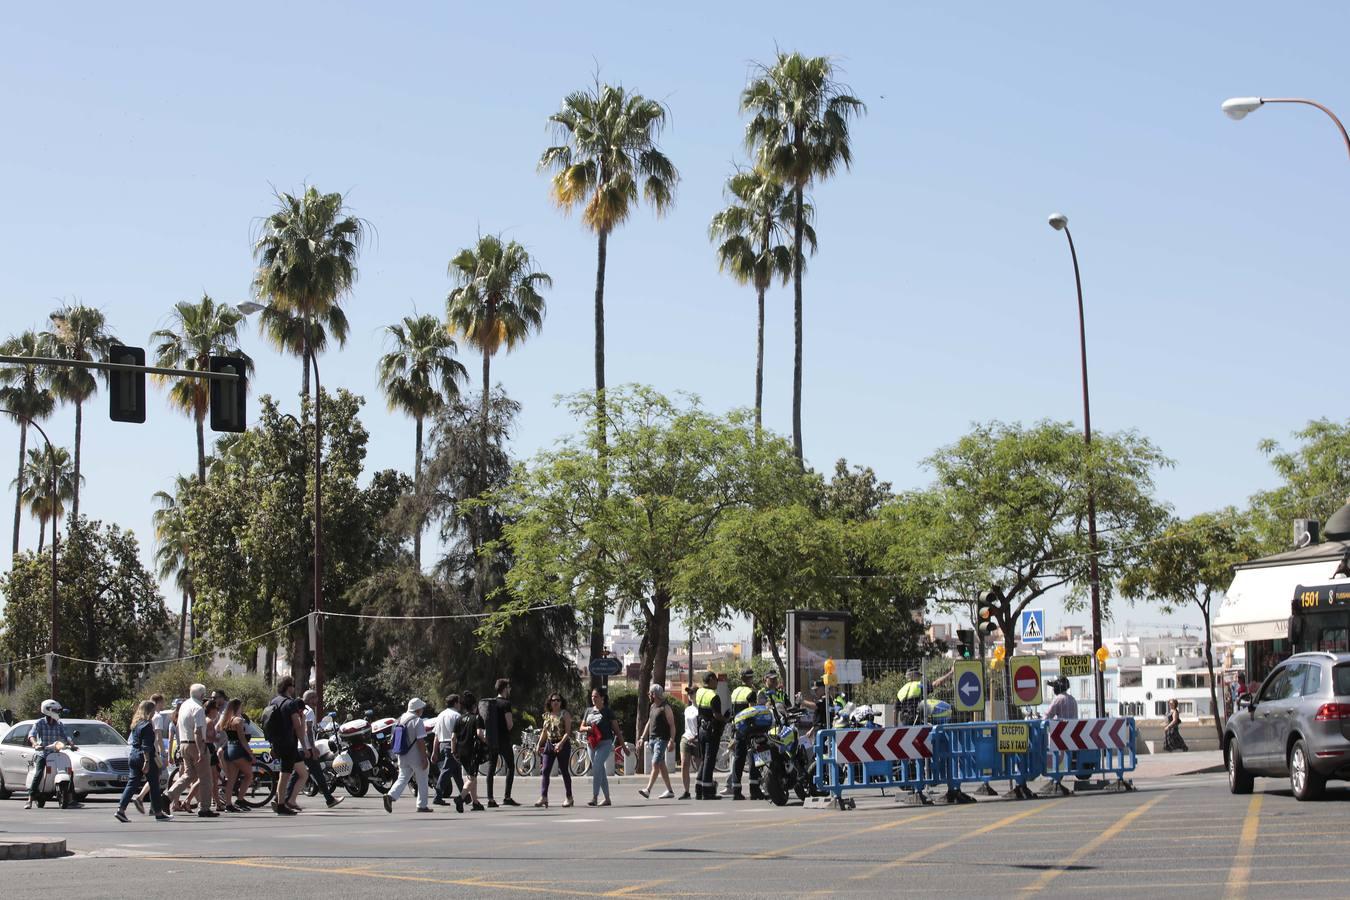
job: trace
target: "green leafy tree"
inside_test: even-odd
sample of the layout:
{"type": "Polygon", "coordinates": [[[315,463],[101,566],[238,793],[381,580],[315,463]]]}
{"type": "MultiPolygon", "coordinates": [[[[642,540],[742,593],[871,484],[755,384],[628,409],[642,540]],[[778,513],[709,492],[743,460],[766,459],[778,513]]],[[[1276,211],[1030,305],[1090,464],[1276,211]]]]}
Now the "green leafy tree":
{"type": "MultiPolygon", "coordinates": [[[[239,329],[244,320],[243,314],[227,304],[220,304],[204,293],[199,302],[183,301],[175,304],[167,326],[151,333],[156,366],[199,372],[209,371],[210,357],[227,355],[243,358],[247,373],[253,372],[253,361],[239,348],[239,329]]],[[[157,382],[169,385],[169,399],[172,406],[194,419],[196,438],[198,483],[206,481],[205,421],[209,409],[210,385],[204,378],[157,376],[157,382]]]]}
{"type": "MultiPolygon", "coordinates": [[[[55,399],[50,389],[48,372],[37,365],[0,366],[0,409],[9,410],[8,415],[19,425],[18,473],[14,482],[15,493],[12,556],[17,555],[19,548],[25,477],[26,446],[30,421],[45,419],[54,411],[55,399]]],[[[0,353],[11,356],[41,357],[49,351],[38,332],[30,330],[10,338],[0,345],[0,353]]]]}
{"type": "Polygon", "coordinates": [[[40,524],[38,554],[44,550],[47,525],[54,517],[59,521],[68,503],[72,502],[77,493],[77,482],[69,452],[65,448],[55,447],[50,451],[45,447],[27,449],[28,456],[21,474],[10,484],[17,492],[20,502],[40,524]]]}
{"type": "MultiPolygon", "coordinates": [[[[57,358],[86,361],[105,361],[114,340],[103,313],[98,309],[78,304],[64,304],[50,315],[51,330],[43,335],[57,358]]],[[[57,367],[51,377],[52,389],[57,398],[75,406],[75,429],[73,462],[74,490],[71,521],[79,524],[79,492],[82,485],[81,464],[83,403],[97,391],[97,383],[90,370],[72,367],[57,367]]]]}
{"type": "Polygon", "coordinates": [[[186,503],[193,486],[192,479],[178,476],[173,493],[158,490],[153,496],[157,508],[152,514],[152,524],[154,529],[156,574],[162,582],[173,581],[181,597],[177,654],[180,659],[184,656],[187,639],[192,582],[188,566],[190,539],[185,512],[186,503]]]}
{"type": "MultiPolygon", "coordinates": [[[[633,387],[609,392],[608,413],[612,437],[607,460],[597,453],[593,431],[584,442],[575,436],[517,473],[501,499],[507,522],[503,534],[516,562],[505,578],[510,595],[484,629],[485,640],[494,640],[497,629],[522,611],[544,603],[569,603],[595,616],[597,603],[601,619],[612,603],[617,615],[632,614],[641,632],[638,719],[646,715],[647,693],[653,674],[665,673],[672,612],[695,625],[718,621],[726,615],[723,594],[681,593],[676,582],[682,566],[709,545],[720,521],[736,509],[772,504],[806,490],[787,443],[766,433],[757,444],[751,420],[745,412],[715,417],[691,402],[682,406],[645,387],[633,387]]],[[[596,413],[594,393],[573,397],[569,405],[576,420],[588,423],[596,413]]]]}
{"type": "Polygon", "coordinates": [[[278,191],[276,210],[264,219],[261,232],[254,244],[254,255],[257,265],[253,285],[256,295],[268,303],[273,314],[263,323],[266,331],[283,351],[297,352],[303,361],[302,393],[309,397],[310,354],[318,352],[316,324],[327,323],[329,332],[341,342],[346,331],[346,317],[333,317],[342,297],[349,293],[357,277],[357,260],[368,227],[364,221],[350,214],[341,193],[320,193],[316,187],[309,186],[298,196],[278,191]]]}
{"type": "MultiPolygon", "coordinates": [[[[58,556],[58,654],[82,660],[71,668],[61,667],[57,696],[87,716],[130,688],[139,670],[135,667],[99,665],[102,661],[125,662],[155,658],[168,631],[168,617],[155,578],[139,562],[139,548],[134,535],[115,526],[87,520],[68,530],[58,556]]],[[[20,658],[44,654],[49,650],[51,614],[51,567],[39,554],[19,554],[11,571],[0,578],[0,591],[6,600],[3,611],[3,645],[7,657],[20,658]]],[[[42,662],[31,663],[28,672],[37,674],[42,662]]]]}
{"type": "Polygon", "coordinates": [[[757,65],[755,74],[741,95],[741,110],[752,115],[744,138],[759,167],[792,189],[793,208],[794,368],[793,397],[793,447],[799,461],[803,459],[801,419],[803,336],[802,276],[808,213],[804,194],[810,186],[851,165],[852,158],[849,120],[865,112],[865,105],[836,80],[836,65],[827,57],[806,57],[799,53],[778,52],[773,65],[757,65]]]}
{"type": "MultiPolygon", "coordinates": [[[[394,346],[378,361],[379,382],[391,410],[399,410],[412,417],[415,423],[415,454],[413,474],[414,483],[421,478],[423,458],[423,429],[426,418],[459,396],[459,382],[468,377],[465,368],[455,357],[458,347],[444,325],[434,315],[406,316],[401,323],[387,326],[386,333],[394,346]]],[[[413,534],[414,565],[421,566],[421,526],[417,525],[413,534]]]]}
{"type": "MultiPolygon", "coordinates": [[[[758,307],[757,318],[755,396],[755,426],[758,431],[762,424],[765,310],[765,294],[775,278],[785,284],[793,269],[791,249],[782,242],[791,235],[795,212],[794,197],[781,181],[759,169],[737,171],[729,178],[725,190],[729,205],[714,215],[709,228],[710,238],[716,243],[719,271],[729,272],[739,283],[752,285],[756,289],[758,307]]],[[[803,239],[815,253],[816,238],[812,222],[814,212],[811,204],[805,204],[803,239]]]]}
{"type": "Polygon", "coordinates": [[[1342,423],[1323,418],[1312,421],[1292,435],[1299,444],[1289,449],[1270,439],[1263,441],[1259,447],[1267,456],[1282,482],[1278,487],[1258,493],[1251,498],[1252,525],[1261,543],[1261,552],[1272,553],[1289,549],[1291,541],[1290,522],[1294,517],[1305,517],[1324,522],[1350,498],[1350,422],[1342,423]]]}
{"type": "Polygon", "coordinates": [[[1222,712],[1214,668],[1211,621],[1213,596],[1224,592],[1232,581],[1233,567],[1259,554],[1259,543],[1248,522],[1236,509],[1230,507],[1217,512],[1199,514],[1188,519],[1171,521],[1155,541],[1142,548],[1140,559],[1123,574],[1120,585],[1121,594],[1132,599],[1156,600],[1169,613],[1183,606],[1194,605],[1202,615],[1205,638],[1205,653],[1216,732],[1221,743],[1223,736],[1222,712]]]}

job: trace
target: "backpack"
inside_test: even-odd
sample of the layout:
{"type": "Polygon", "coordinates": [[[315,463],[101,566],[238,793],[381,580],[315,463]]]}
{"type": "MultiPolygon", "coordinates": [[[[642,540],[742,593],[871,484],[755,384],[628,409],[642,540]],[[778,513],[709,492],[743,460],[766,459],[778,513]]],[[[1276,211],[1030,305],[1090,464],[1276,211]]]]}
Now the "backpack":
{"type": "Polygon", "coordinates": [[[416,742],[416,738],[410,734],[404,723],[400,722],[393,728],[390,753],[395,756],[403,756],[411,751],[416,742]]]}
{"type": "Polygon", "coordinates": [[[274,742],[275,738],[276,728],[280,721],[279,707],[270,702],[261,713],[259,722],[264,735],[270,742],[274,742]]]}

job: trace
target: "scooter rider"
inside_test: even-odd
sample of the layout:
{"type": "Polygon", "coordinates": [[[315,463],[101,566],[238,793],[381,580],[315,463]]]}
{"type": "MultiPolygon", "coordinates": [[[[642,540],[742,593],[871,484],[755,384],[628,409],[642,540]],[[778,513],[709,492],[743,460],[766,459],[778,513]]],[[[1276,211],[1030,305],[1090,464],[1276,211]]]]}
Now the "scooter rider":
{"type": "MultiPolygon", "coordinates": [[[[37,752],[32,762],[33,769],[29,785],[29,798],[24,808],[31,809],[33,805],[33,798],[41,785],[47,757],[55,749],[51,746],[59,741],[70,745],[70,739],[61,721],[62,705],[54,699],[48,699],[42,703],[40,708],[42,715],[35,723],[27,739],[37,752]]],[[[76,803],[72,807],[77,807],[82,804],[76,803]]]]}
{"type": "MultiPolygon", "coordinates": [[[[747,744],[738,731],[733,730],[732,737],[733,767],[722,795],[730,795],[737,800],[745,800],[741,788],[741,780],[744,773],[747,750],[747,744]]],[[[756,693],[754,684],[755,672],[747,667],[741,674],[741,685],[731,691],[731,716],[732,720],[754,703],[756,693]]],[[[752,777],[752,796],[758,793],[758,780],[752,777]]]]}
{"type": "Polygon", "coordinates": [[[719,800],[714,774],[721,736],[726,718],[721,699],[716,690],[717,678],[715,673],[708,671],[703,676],[703,687],[698,690],[695,697],[695,704],[698,711],[698,742],[702,759],[696,789],[695,800],[719,800]]]}
{"type": "Polygon", "coordinates": [[[1069,693],[1069,681],[1067,677],[1061,675],[1049,682],[1049,686],[1053,691],[1055,696],[1051,702],[1045,716],[1046,719],[1058,719],[1075,720],[1079,718],[1077,700],[1069,693]]]}

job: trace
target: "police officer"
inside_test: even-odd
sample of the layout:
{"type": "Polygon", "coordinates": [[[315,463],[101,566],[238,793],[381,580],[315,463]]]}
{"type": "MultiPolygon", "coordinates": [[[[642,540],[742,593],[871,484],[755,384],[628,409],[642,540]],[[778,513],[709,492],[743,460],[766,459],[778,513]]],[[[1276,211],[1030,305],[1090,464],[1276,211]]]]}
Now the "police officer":
{"type": "MultiPolygon", "coordinates": [[[[745,755],[748,751],[749,742],[742,739],[740,733],[732,732],[732,741],[737,742],[732,761],[732,774],[726,780],[726,787],[721,795],[731,795],[733,800],[745,800],[745,795],[741,791],[741,776],[745,774],[745,755]]],[[[741,674],[741,684],[732,693],[732,720],[746,710],[755,702],[755,669],[746,669],[741,674]]],[[[759,770],[751,765],[751,800],[759,800],[759,770]]]]}
{"type": "Polygon", "coordinates": [[[698,742],[702,758],[696,787],[695,800],[719,800],[714,774],[721,736],[726,718],[721,699],[716,690],[717,675],[710,671],[703,675],[703,687],[698,690],[695,696],[695,704],[698,710],[698,742]]]}
{"type": "MultiPolygon", "coordinates": [[[[906,671],[906,681],[896,693],[896,725],[920,724],[923,720],[924,693],[922,672],[915,667],[906,671]]],[[[939,686],[949,679],[954,674],[954,669],[931,681],[929,686],[930,690],[939,686]]]]}
{"type": "Polygon", "coordinates": [[[766,685],[760,692],[760,702],[771,709],[780,720],[785,714],[788,704],[786,694],[780,689],[780,676],[775,669],[766,675],[766,685]]]}

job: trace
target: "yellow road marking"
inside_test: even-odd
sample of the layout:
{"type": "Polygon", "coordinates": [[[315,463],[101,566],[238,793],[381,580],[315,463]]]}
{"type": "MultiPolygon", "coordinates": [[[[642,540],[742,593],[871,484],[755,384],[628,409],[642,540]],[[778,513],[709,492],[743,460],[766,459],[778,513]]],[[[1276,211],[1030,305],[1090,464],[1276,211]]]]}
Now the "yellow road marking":
{"type": "Polygon", "coordinates": [[[1162,795],[1147,802],[1121,817],[1112,825],[1086,844],[1082,846],[1054,868],[1047,870],[1032,884],[1022,889],[1023,893],[1033,893],[1042,891],[1048,884],[1082,859],[1112,839],[1127,827],[1132,822],[1163,800],[1166,795],[1162,795]]]}
{"type": "Polygon", "coordinates": [[[1226,885],[1225,896],[1231,898],[1239,898],[1245,895],[1250,879],[1252,857],[1259,826],[1259,817],[1264,795],[1258,793],[1252,797],[1243,823],[1237,851],[1235,855],[1226,885]]]}
{"type": "Polygon", "coordinates": [[[861,874],[852,876],[852,880],[865,880],[905,864],[913,862],[957,844],[1015,823],[1045,810],[1054,808],[1066,800],[1058,800],[1042,805],[1037,805],[970,832],[964,833],[954,838],[943,841],[907,855],[891,862],[877,866],[861,874]]]}

